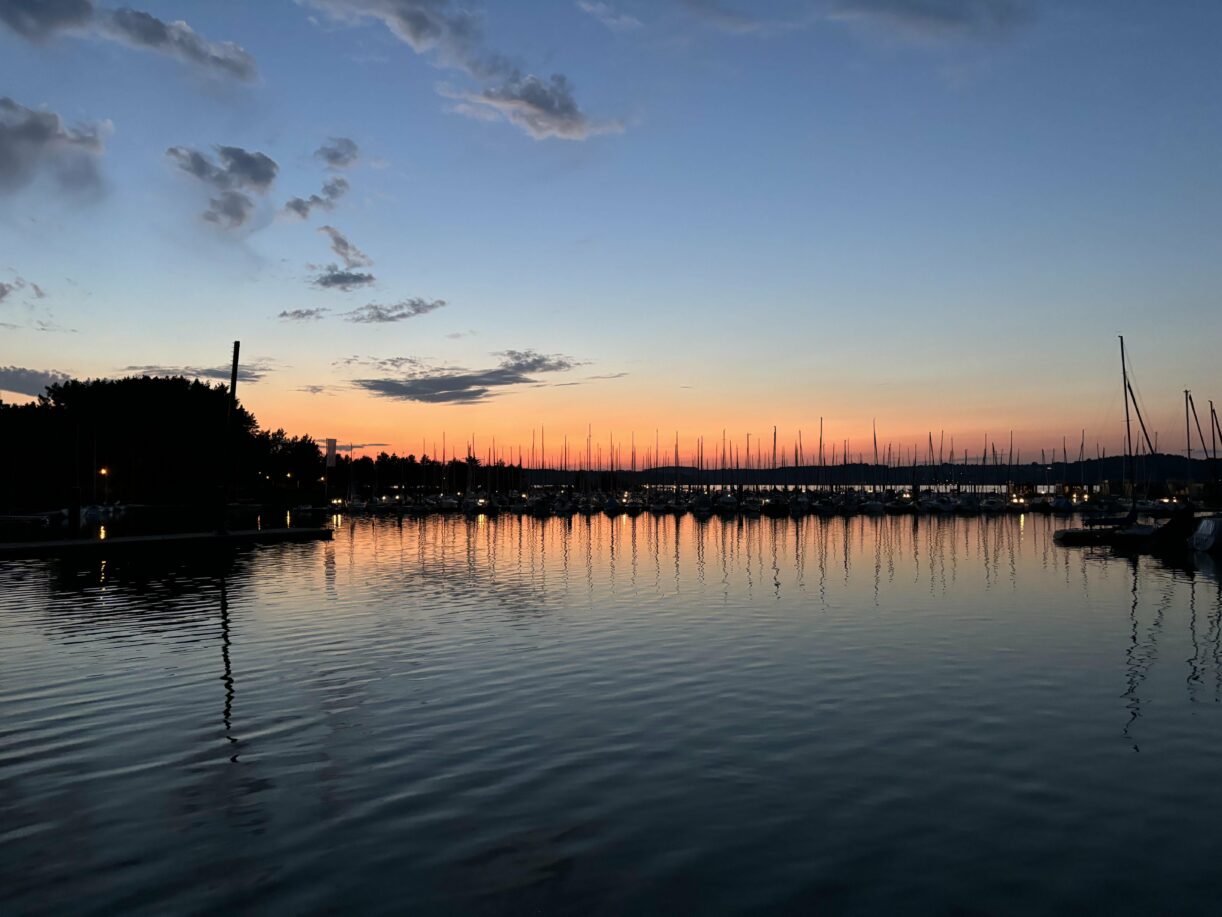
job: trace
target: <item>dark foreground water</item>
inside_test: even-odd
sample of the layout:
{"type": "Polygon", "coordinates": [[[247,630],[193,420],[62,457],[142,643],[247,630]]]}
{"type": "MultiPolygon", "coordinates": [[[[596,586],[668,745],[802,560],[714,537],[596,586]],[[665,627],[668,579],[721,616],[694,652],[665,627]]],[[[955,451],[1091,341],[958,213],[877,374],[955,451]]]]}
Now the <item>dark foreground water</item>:
{"type": "Polygon", "coordinates": [[[216,561],[0,562],[0,913],[280,912],[672,914],[765,913],[1218,913],[1222,897],[1222,599],[1216,574],[1057,548],[1048,518],[710,521],[596,518],[343,522],[333,543],[253,548],[216,561]]]}

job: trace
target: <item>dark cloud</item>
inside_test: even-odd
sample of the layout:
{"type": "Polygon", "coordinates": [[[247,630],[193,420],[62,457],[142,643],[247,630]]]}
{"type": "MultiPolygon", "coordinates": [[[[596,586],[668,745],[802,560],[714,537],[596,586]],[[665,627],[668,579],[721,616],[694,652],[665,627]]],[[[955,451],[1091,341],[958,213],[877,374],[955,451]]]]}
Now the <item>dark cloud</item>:
{"type": "Polygon", "coordinates": [[[290,199],[285,206],[285,210],[293,213],[304,219],[308,218],[313,209],[318,208],[329,211],[333,209],[338,201],[349,189],[349,183],[341,176],[335,176],[326,182],[323,186],[321,194],[311,194],[308,199],[297,197],[290,199]]]}
{"type": "Polygon", "coordinates": [[[93,14],[92,0],[0,0],[0,21],[25,38],[36,41],[45,40],[60,31],[81,27],[88,24],[93,14]]]}
{"type": "Polygon", "coordinates": [[[342,21],[357,22],[366,19],[380,20],[394,35],[407,44],[417,53],[436,52],[444,66],[476,69],[480,62],[479,44],[480,32],[478,20],[469,12],[452,7],[447,0],[305,0],[311,5],[342,21]]]}
{"type": "Polygon", "coordinates": [[[212,42],[197,33],[184,21],[166,22],[146,12],[125,8],[110,10],[96,10],[91,0],[0,0],[0,21],[27,39],[38,42],[48,39],[60,32],[74,30],[120,42],[129,46],[164,54],[205,72],[250,82],[257,78],[256,64],[250,54],[233,42],[212,42]]]}
{"type": "Polygon", "coordinates": [[[586,377],[586,381],[607,380],[611,380],[623,378],[629,375],[627,372],[616,372],[607,374],[595,375],[586,377]]]}
{"type": "Polygon", "coordinates": [[[442,300],[429,301],[421,298],[409,298],[398,303],[387,305],[372,303],[349,312],[345,316],[348,321],[356,323],[390,323],[405,320],[437,310],[446,306],[446,302],[442,300]]]}
{"type": "Polygon", "coordinates": [[[321,289],[336,289],[348,292],[375,283],[375,278],[372,274],[342,269],[337,264],[329,264],[310,282],[321,289]]]}
{"type": "Polygon", "coordinates": [[[485,120],[505,119],[537,139],[554,138],[582,140],[595,134],[623,130],[619,123],[593,124],[580,112],[564,75],[556,75],[549,82],[532,75],[522,76],[504,55],[484,47],[479,22],[473,14],[452,5],[448,0],[303,0],[342,21],[355,22],[372,19],[381,22],[418,54],[433,52],[440,67],[460,70],[487,85],[482,92],[439,87],[443,95],[461,101],[454,109],[463,114],[485,120]]]}
{"type": "Polygon", "coordinates": [[[13,366],[0,366],[0,390],[33,396],[42,395],[48,386],[68,381],[71,376],[57,371],[45,371],[13,366]]]}
{"type": "MultiPolygon", "coordinates": [[[[142,366],[126,366],[124,372],[150,376],[159,376],[182,377],[194,379],[218,380],[228,383],[231,377],[231,365],[207,368],[183,366],[144,365],[142,366]]],[[[257,362],[239,365],[238,382],[254,383],[263,379],[271,369],[266,363],[257,362]]]]}
{"type": "Polygon", "coordinates": [[[576,5],[579,9],[595,18],[606,27],[615,31],[627,31],[641,28],[643,24],[639,19],[628,14],[621,13],[609,4],[598,0],[577,0],[576,5]]]}
{"type": "Polygon", "coordinates": [[[103,153],[103,140],[110,128],[109,122],[73,127],[67,127],[57,113],[31,110],[7,97],[0,97],[0,193],[14,191],[28,184],[41,174],[46,174],[63,189],[73,191],[96,191],[102,185],[96,159],[103,153]]]}
{"type": "Polygon", "coordinates": [[[209,208],[201,214],[203,219],[232,229],[244,225],[254,211],[255,203],[249,196],[241,192],[229,190],[223,192],[210,200],[209,208]]]}
{"type": "Polygon", "coordinates": [[[961,35],[982,37],[1001,35],[1030,22],[1035,16],[1030,0],[837,0],[830,15],[834,19],[874,24],[919,37],[943,37],[961,35]]]}
{"type": "Polygon", "coordinates": [[[343,260],[346,267],[350,269],[358,267],[369,266],[373,263],[371,259],[348,240],[344,234],[332,226],[324,225],[318,230],[328,235],[331,241],[331,248],[334,253],[343,260]]]}
{"type": "Polygon", "coordinates": [[[182,147],[167,148],[166,155],[183,171],[218,191],[218,195],[211,198],[209,207],[202,215],[205,220],[234,229],[245,224],[255,209],[255,201],[246,191],[263,194],[270,188],[278,173],[278,164],[262,152],[251,152],[239,147],[218,146],[215,160],[198,150],[182,147]]]}
{"type": "Polygon", "coordinates": [[[415,368],[401,377],[365,378],[352,380],[355,386],[382,397],[425,403],[467,404],[486,400],[498,394],[497,389],[536,383],[533,376],[544,373],[564,372],[581,364],[565,355],[545,354],[527,351],[505,351],[495,355],[502,359],[497,367],[485,370],[415,368]]]}
{"type": "Polygon", "coordinates": [[[246,189],[262,193],[270,187],[278,174],[278,164],[262,152],[251,152],[239,147],[227,146],[216,146],[217,156],[215,160],[196,150],[183,147],[171,147],[166,150],[166,155],[177,163],[182,170],[219,190],[236,189],[246,189]]]}
{"type": "Polygon", "coordinates": [[[335,169],[345,169],[351,167],[359,159],[359,149],[356,143],[349,138],[339,137],[332,137],[315,152],[315,156],[322,160],[329,167],[335,169]]]}
{"type": "Polygon", "coordinates": [[[298,388],[297,391],[314,395],[330,393],[328,386],[322,385],[307,385],[298,388]]]}
{"type": "Polygon", "coordinates": [[[401,372],[408,368],[415,369],[421,369],[425,367],[424,361],[416,357],[408,356],[400,356],[384,358],[363,357],[356,355],[336,361],[333,366],[364,366],[374,368],[384,372],[401,372]]]}
{"type": "Polygon", "coordinates": [[[532,75],[523,76],[514,71],[498,86],[477,93],[444,89],[444,94],[460,102],[454,109],[458,113],[482,119],[501,117],[511,122],[536,139],[555,138],[571,140],[583,140],[595,134],[621,132],[623,125],[613,122],[593,123],[578,107],[566,77],[557,73],[546,82],[532,75]]]}
{"type": "Polygon", "coordinates": [[[328,310],[324,308],[309,308],[307,309],[297,309],[281,311],[278,315],[279,319],[287,321],[304,322],[320,320],[327,314],[328,310]]]}
{"type": "Polygon", "coordinates": [[[45,299],[47,295],[44,289],[37,284],[28,281],[20,275],[15,275],[12,282],[0,282],[0,303],[4,302],[11,294],[28,289],[33,292],[35,298],[39,300],[45,299]]]}
{"type": "Polygon", "coordinates": [[[99,24],[105,34],[132,46],[155,51],[170,56],[208,72],[251,83],[258,78],[257,68],[253,57],[240,46],[231,42],[212,42],[199,35],[185,21],[165,22],[148,13],[126,8],[101,13],[99,24]]]}

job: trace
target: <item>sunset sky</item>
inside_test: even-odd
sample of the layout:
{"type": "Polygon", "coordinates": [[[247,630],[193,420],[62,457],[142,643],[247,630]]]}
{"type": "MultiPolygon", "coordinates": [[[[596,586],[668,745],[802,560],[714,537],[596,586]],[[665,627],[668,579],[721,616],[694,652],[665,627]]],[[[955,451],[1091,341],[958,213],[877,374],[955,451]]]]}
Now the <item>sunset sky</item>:
{"type": "Polygon", "coordinates": [[[244,356],[239,396],[264,426],[409,453],[475,438],[477,451],[526,443],[544,425],[549,447],[616,441],[692,440],[803,434],[809,455],[823,417],[827,439],[866,452],[875,419],[880,442],[924,446],[931,431],[978,455],[985,435],[1035,453],[1081,437],[1119,449],[1123,419],[1116,334],[1125,333],[1140,394],[1165,451],[1183,451],[1183,388],[1222,404],[1222,4],[1019,0],[296,0],[138,0],[135,9],[82,0],[0,0],[0,390],[5,401],[27,400],[60,375],[103,378],[143,372],[220,377],[235,338],[244,356]]]}

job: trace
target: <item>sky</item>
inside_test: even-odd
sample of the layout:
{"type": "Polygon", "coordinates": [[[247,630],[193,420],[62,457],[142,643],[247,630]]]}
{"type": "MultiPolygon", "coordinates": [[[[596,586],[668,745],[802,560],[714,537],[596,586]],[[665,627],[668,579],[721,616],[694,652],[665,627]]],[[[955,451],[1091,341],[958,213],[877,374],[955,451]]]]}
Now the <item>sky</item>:
{"type": "Polygon", "coordinates": [[[809,458],[822,420],[826,442],[871,457],[873,431],[896,452],[941,441],[978,456],[987,440],[1024,450],[1121,448],[1124,421],[1117,334],[1125,335],[1141,405],[1163,451],[1184,451],[1183,389],[1222,406],[1222,107],[1222,3],[986,0],[330,0],[140,0],[131,8],[90,0],[0,0],[0,398],[27,401],[56,379],[169,373],[224,380],[233,340],[242,340],[241,399],[263,426],[398,453],[466,452],[512,456],[537,436],[552,456],[614,441],[643,458],[656,442],[719,454],[722,432],[741,447],[777,433],[788,456],[800,431],[809,458]]]}

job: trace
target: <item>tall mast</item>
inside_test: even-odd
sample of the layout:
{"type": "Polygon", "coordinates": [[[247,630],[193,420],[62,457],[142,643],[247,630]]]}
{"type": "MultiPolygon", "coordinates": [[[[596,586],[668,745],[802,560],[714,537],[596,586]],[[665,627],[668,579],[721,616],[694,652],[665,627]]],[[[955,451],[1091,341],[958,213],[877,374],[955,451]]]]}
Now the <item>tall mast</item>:
{"type": "MultiPolygon", "coordinates": [[[[1119,337],[1122,362],[1122,375],[1125,412],[1126,431],[1125,446],[1125,463],[1131,463],[1132,441],[1129,402],[1129,385],[1127,375],[1127,362],[1125,356],[1124,338],[1121,334],[1119,337]]],[[[1134,485],[1134,497],[1136,492],[1134,485]]]]}

